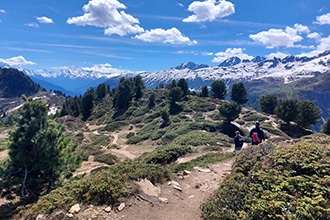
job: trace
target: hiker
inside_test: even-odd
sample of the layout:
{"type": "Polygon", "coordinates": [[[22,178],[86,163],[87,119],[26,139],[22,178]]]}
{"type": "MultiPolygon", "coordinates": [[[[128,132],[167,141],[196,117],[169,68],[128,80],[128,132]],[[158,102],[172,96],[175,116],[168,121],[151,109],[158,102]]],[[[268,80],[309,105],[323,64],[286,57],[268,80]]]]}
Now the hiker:
{"type": "Polygon", "coordinates": [[[235,146],[234,151],[238,151],[241,150],[241,149],[243,145],[244,140],[242,136],[241,136],[239,131],[236,131],[235,134],[234,140],[234,144],[235,146]]]}
{"type": "Polygon", "coordinates": [[[252,139],[252,145],[257,145],[263,141],[265,141],[265,137],[264,132],[260,127],[260,122],[258,121],[256,121],[255,126],[253,129],[252,128],[249,135],[252,139]]]}

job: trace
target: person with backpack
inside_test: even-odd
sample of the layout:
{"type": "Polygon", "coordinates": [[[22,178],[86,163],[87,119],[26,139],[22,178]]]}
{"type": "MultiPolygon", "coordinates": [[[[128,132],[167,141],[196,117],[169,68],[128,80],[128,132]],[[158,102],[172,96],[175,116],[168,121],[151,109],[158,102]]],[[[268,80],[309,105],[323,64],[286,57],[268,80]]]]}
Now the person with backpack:
{"type": "Polygon", "coordinates": [[[242,136],[241,136],[239,131],[236,131],[235,133],[234,142],[235,148],[234,146],[234,151],[238,151],[241,150],[241,149],[243,145],[244,140],[242,136]]]}
{"type": "Polygon", "coordinates": [[[249,135],[252,139],[252,145],[257,145],[263,141],[265,141],[265,137],[264,132],[260,126],[260,122],[258,121],[256,121],[255,126],[256,127],[252,128],[249,135]]]}

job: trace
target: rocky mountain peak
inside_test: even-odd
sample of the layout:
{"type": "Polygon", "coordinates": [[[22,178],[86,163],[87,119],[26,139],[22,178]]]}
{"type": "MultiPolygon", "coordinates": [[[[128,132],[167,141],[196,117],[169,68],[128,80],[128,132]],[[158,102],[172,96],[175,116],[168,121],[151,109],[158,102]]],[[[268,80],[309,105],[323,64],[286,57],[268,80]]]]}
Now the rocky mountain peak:
{"type": "Polygon", "coordinates": [[[209,67],[208,65],[204,64],[197,64],[193,62],[186,62],[188,63],[183,63],[175,67],[174,69],[180,70],[184,69],[195,70],[203,68],[205,68],[209,67]]]}

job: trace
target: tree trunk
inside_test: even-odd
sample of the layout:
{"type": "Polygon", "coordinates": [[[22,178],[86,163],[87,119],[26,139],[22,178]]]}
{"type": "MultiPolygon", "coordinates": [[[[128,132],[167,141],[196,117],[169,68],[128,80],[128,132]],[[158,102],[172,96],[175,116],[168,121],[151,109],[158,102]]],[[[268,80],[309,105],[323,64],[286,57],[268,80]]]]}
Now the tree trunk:
{"type": "Polygon", "coordinates": [[[21,194],[21,198],[25,199],[26,197],[26,184],[28,173],[27,168],[28,167],[24,166],[24,178],[22,184],[21,194]]]}

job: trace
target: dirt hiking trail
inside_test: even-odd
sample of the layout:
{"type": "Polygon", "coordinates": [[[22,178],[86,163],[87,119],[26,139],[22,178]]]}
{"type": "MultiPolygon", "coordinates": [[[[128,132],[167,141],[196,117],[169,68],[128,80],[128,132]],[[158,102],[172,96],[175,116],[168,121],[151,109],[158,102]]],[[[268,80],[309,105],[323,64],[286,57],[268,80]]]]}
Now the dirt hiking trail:
{"type": "MultiPolygon", "coordinates": [[[[188,220],[201,220],[201,212],[200,205],[214,193],[218,189],[219,185],[226,175],[230,174],[232,165],[234,158],[225,162],[221,162],[205,167],[196,167],[191,171],[185,171],[174,176],[173,180],[156,186],[149,181],[145,179],[138,182],[134,182],[133,187],[138,188],[137,193],[133,196],[122,201],[120,212],[117,207],[111,207],[111,211],[105,211],[108,207],[86,206],[82,207],[80,212],[73,215],[78,219],[100,219],[123,220],[169,220],[173,219],[188,220]]],[[[122,160],[126,158],[133,159],[141,155],[145,152],[154,150],[156,146],[145,144],[138,146],[126,145],[126,133],[135,131],[135,127],[128,130],[124,129],[111,134],[113,138],[109,145],[117,145],[116,149],[111,148],[109,151],[117,156],[122,160]]],[[[93,163],[93,158],[89,158],[78,171],[79,174],[85,171],[89,172],[88,168],[93,169],[101,164],[93,163]]],[[[187,162],[201,155],[191,155],[178,159],[177,163],[187,162]]],[[[223,152],[232,152],[233,148],[228,149],[226,147],[223,152]]]]}
{"type": "Polygon", "coordinates": [[[144,181],[140,184],[141,194],[142,198],[138,196],[131,198],[125,203],[128,206],[120,212],[110,213],[110,219],[140,220],[144,219],[167,220],[173,219],[188,220],[201,220],[201,213],[200,206],[205,200],[211,196],[214,191],[218,189],[220,183],[231,170],[232,160],[229,161],[218,163],[211,165],[206,168],[200,168],[196,167],[193,171],[177,175],[174,180],[158,186],[151,186],[144,181]],[[158,195],[152,195],[154,191],[158,192],[158,195]],[[151,189],[155,187],[155,191],[151,189]]]}

